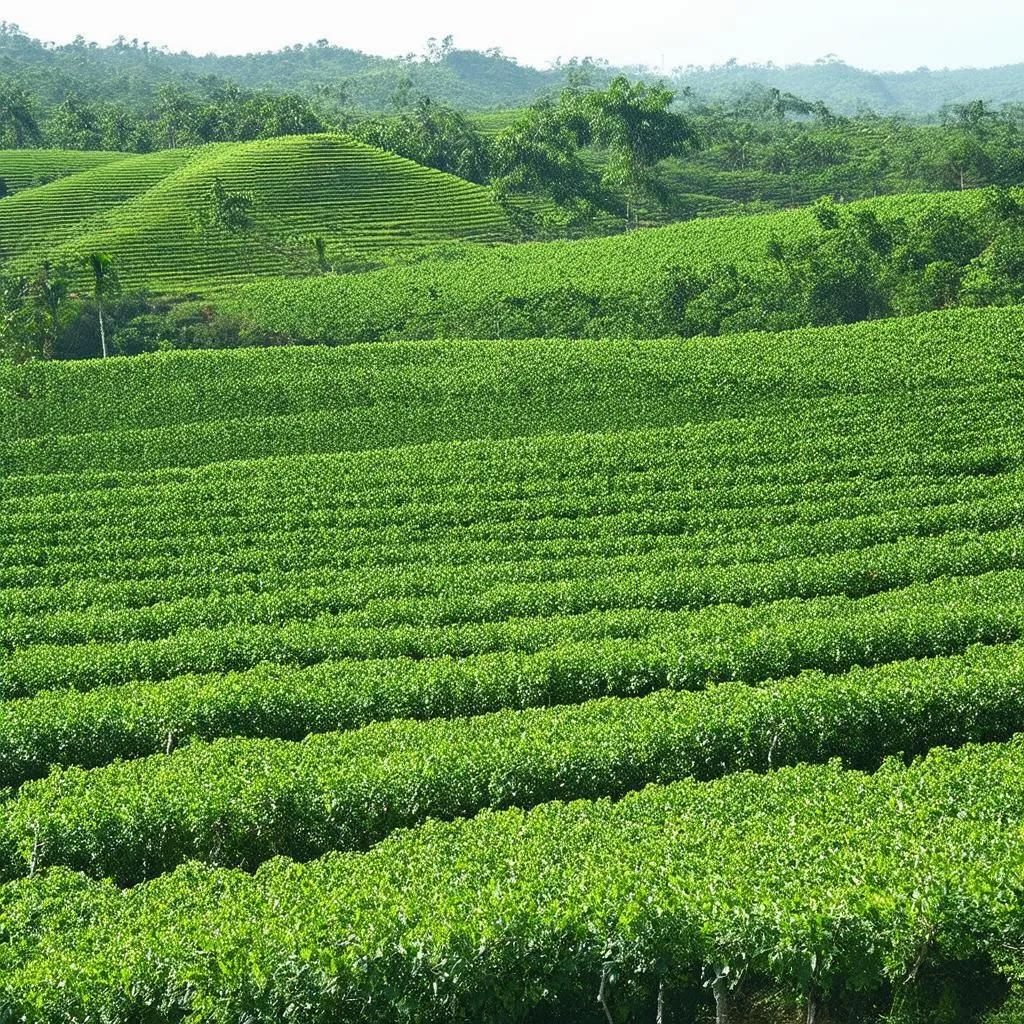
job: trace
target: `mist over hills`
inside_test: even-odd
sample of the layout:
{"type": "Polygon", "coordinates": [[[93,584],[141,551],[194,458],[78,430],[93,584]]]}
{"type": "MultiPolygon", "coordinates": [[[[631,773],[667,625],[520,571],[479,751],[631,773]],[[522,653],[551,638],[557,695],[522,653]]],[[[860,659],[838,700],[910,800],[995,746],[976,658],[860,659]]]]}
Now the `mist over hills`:
{"type": "Polygon", "coordinates": [[[119,39],[107,47],[81,39],[57,47],[28,37],[15,26],[0,22],[0,76],[12,78],[46,102],[59,103],[69,91],[86,98],[145,103],[165,84],[198,85],[212,76],[244,87],[294,91],[311,96],[332,89],[358,110],[385,110],[398,89],[407,87],[467,110],[523,106],[574,81],[601,87],[620,71],[650,79],[664,79],[680,90],[689,88],[698,99],[726,98],[757,84],[821,101],[839,113],[876,112],[928,117],[946,104],[980,99],[994,105],[1024,102],[1024,63],[1000,67],[880,72],[861,70],[830,56],[813,64],[787,66],[726,64],[707,68],[681,65],[686,55],[673,55],[680,65],[669,70],[637,67],[618,68],[597,57],[573,58],[543,70],[522,64],[498,50],[482,52],[459,49],[450,42],[428,41],[427,52],[389,59],[321,41],[306,45],[298,44],[272,52],[228,56],[172,53],[143,41],[119,39]]]}
{"type": "Polygon", "coordinates": [[[881,114],[931,115],[947,104],[964,103],[979,99],[995,105],[1024,102],[1024,63],[984,69],[967,68],[934,70],[926,68],[903,72],[874,72],[856,68],[837,59],[790,67],[729,65],[688,70],[673,76],[674,85],[691,87],[695,93],[712,98],[737,92],[756,84],[822,101],[837,113],[850,114],[871,110],[881,114]]]}

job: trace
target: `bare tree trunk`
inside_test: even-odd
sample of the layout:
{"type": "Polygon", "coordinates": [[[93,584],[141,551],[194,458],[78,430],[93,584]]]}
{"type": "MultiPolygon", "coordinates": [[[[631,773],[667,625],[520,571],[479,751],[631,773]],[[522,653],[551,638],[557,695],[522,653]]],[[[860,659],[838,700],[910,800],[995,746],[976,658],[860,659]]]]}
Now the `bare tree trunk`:
{"type": "Polygon", "coordinates": [[[108,356],[105,334],[105,330],[103,316],[102,304],[101,300],[98,300],[99,325],[101,341],[102,355],[104,359],[108,356]]]}
{"type": "Polygon", "coordinates": [[[808,995],[806,1009],[805,1024],[817,1024],[821,1018],[821,1004],[816,990],[812,989],[808,995]]]}
{"type": "Polygon", "coordinates": [[[608,1024],[614,1024],[614,1020],[605,996],[606,975],[603,971],[602,973],[597,1000],[604,1012],[608,1024]]]}
{"type": "Polygon", "coordinates": [[[28,870],[28,875],[30,878],[34,876],[36,872],[40,850],[39,823],[36,823],[34,840],[28,870]]]}
{"type": "Polygon", "coordinates": [[[729,1010],[729,993],[726,974],[716,968],[716,976],[712,984],[712,991],[715,999],[716,1015],[716,1024],[729,1024],[730,1019],[729,1010]]]}

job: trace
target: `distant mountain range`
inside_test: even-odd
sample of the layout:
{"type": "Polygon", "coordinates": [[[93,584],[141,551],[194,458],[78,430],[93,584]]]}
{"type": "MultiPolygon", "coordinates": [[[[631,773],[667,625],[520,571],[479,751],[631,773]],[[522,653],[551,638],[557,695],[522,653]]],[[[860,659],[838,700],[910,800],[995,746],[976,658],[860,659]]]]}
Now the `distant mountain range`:
{"type": "Polygon", "coordinates": [[[212,77],[248,86],[293,91],[309,95],[328,90],[365,110],[386,109],[396,93],[411,88],[465,109],[520,107],[575,80],[600,85],[620,71],[647,78],[665,78],[678,88],[689,87],[698,98],[723,98],[757,84],[825,103],[840,114],[867,110],[927,117],[945,104],[981,99],[995,105],[1024,102],[1024,63],[989,69],[928,70],[882,74],[861,70],[836,60],[786,67],[729,64],[710,68],[688,68],[663,75],[650,68],[615,68],[602,61],[572,61],[544,70],[518,64],[499,51],[477,52],[436,45],[426,57],[384,58],[322,42],[265,53],[232,56],[177,54],[126,39],[105,47],[80,39],[69,45],[52,46],[27,37],[14,26],[0,23],[0,76],[14,78],[46,104],[59,103],[69,91],[84,97],[146,103],[167,83],[198,86],[212,77]]]}
{"type": "Polygon", "coordinates": [[[914,116],[926,116],[935,113],[945,105],[981,99],[997,106],[1008,103],[1024,103],[1024,63],[984,69],[973,68],[933,70],[925,68],[904,72],[873,72],[859,69],[837,60],[788,67],[727,65],[706,69],[692,69],[672,77],[676,86],[690,86],[697,95],[714,97],[744,90],[754,84],[775,88],[812,100],[819,100],[838,113],[853,114],[866,108],[882,114],[899,113],[914,116]]]}

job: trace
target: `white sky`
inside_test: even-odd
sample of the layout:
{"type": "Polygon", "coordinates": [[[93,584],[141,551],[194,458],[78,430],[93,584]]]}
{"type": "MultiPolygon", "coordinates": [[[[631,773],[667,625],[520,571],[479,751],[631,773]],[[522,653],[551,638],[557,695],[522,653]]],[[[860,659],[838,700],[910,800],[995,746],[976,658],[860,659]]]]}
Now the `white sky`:
{"type": "Polygon", "coordinates": [[[496,45],[521,62],[543,67],[558,56],[601,56],[616,64],[642,63],[658,67],[719,63],[734,57],[743,62],[807,63],[832,52],[860,68],[900,70],[926,65],[933,67],[984,66],[1024,62],[1024,3],[1019,0],[739,0],[644,0],[628,4],[617,0],[519,0],[509,5],[481,0],[394,0],[372,3],[337,0],[253,0],[247,3],[219,0],[93,0],[4,0],[0,16],[38,38],[64,43],[79,34],[103,44],[119,35],[191,52],[244,53],[326,38],[332,43],[387,56],[424,51],[426,39],[452,34],[460,48],[485,49],[496,45]]]}

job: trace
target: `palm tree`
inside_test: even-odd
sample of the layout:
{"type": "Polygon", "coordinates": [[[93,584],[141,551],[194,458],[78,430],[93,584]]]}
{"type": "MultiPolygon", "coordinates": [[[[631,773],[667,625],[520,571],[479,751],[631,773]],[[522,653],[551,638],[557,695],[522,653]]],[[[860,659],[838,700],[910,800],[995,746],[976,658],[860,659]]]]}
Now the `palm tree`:
{"type": "Polygon", "coordinates": [[[32,284],[31,294],[37,322],[42,334],[42,359],[53,359],[55,346],[60,334],[60,308],[68,296],[68,282],[62,273],[52,267],[48,261],[44,260],[32,284]]]}
{"type": "Polygon", "coordinates": [[[102,356],[106,358],[108,354],[107,349],[103,316],[103,299],[115,293],[118,286],[116,273],[111,255],[103,253],[94,253],[86,257],[86,262],[93,276],[94,296],[97,303],[102,356]]]}
{"type": "Polygon", "coordinates": [[[331,268],[327,258],[326,249],[326,240],[321,236],[315,236],[312,240],[315,253],[317,268],[320,272],[325,273],[331,268]]]}

